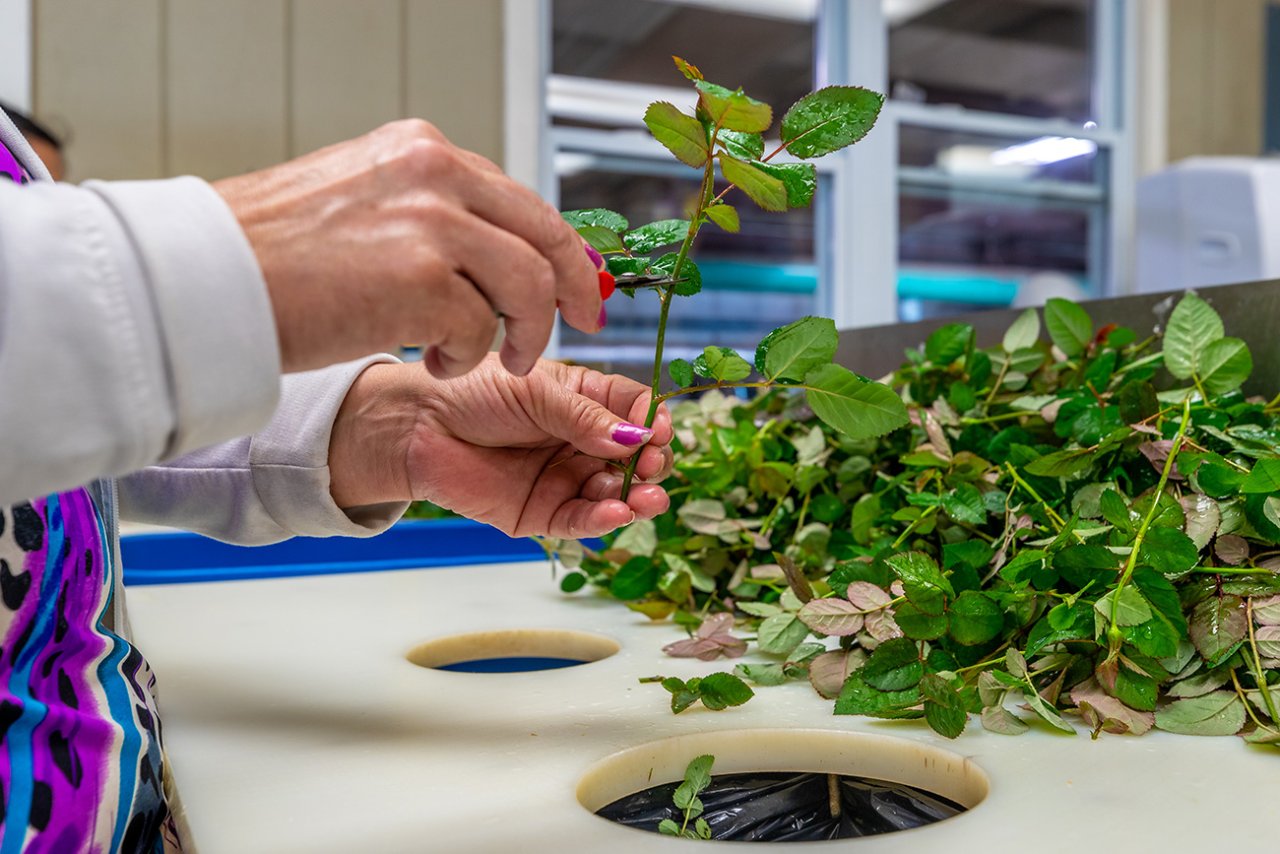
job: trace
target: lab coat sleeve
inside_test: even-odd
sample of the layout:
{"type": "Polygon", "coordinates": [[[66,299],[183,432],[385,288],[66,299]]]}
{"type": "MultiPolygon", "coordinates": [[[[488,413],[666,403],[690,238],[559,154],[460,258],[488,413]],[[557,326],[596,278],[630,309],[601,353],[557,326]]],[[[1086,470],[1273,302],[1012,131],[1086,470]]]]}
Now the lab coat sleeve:
{"type": "Polygon", "coordinates": [[[273,413],[279,392],[280,359],[270,300],[256,258],[229,207],[207,183],[187,177],[146,182],[90,182],[80,187],[42,182],[19,186],[0,180],[0,481],[0,505],[81,485],[100,477],[118,475],[259,429],[273,413]]]}
{"type": "Polygon", "coordinates": [[[294,536],[375,536],[396,521],[409,505],[405,501],[341,510],[331,498],[328,453],[332,425],[346,393],[358,375],[371,364],[396,361],[391,356],[374,356],[328,368],[285,376],[279,408],[265,428],[254,435],[191,453],[170,462],[148,468],[120,479],[120,510],[122,519],[187,528],[221,540],[245,544],[265,544],[294,536]]]}

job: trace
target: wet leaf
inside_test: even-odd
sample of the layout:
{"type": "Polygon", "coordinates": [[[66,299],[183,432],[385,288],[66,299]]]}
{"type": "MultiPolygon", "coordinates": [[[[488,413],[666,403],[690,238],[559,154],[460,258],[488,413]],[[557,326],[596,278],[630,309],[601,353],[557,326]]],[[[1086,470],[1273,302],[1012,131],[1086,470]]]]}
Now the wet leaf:
{"type": "Polygon", "coordinates": [[[872,687],[882,691],[897,691],[911,688],[919,682],[924,671],[917,644],[911,640],[904,638],[895,638],[882,643],[872,654],[860,672],[864,680],[872,687]]]}
{"type": "Polygon", "coordinates": [[[762,135],[758,133],[750,133],[728,130],[721,130],[717,137],[718,141],[730,155],[741,160],[752,161],[757,161],[763,156],[765,143],[762,135]]]}
{"type": "Polygon", "coordinates": [[[951,605],[949,609],[950,626],[949,631],[952,637],[959,643],[965,645],[974,645],[987,642],[999,634],[1004,624],[1004,615],[1002,609],[986,594],[971,589],[961,593],[951,605]]]}
{"type": "Polygon", "coordinates": [[[685,239],[690,225],[688,220],[670,219],[652,222],[626,233],[623,239],[628,249],[634,254],[644,254],[663,246],[679,243],[685,239]]]}
{"type": "Polygon", "coordinates": [[[758,345],[755,356],[755,368],[768,380],[801,382],[814,369],[830,364],[836,352],[838,337],[834,322],[830,319],[814,317],[806,317],[770,332],[758,345]]]}
{"type": "Polygon", "coordinates": [[[707,346],[701,355],[694,360],[692,366],[695,373],[720,382],[737,382],[751,375],[752,366],[730,347],[707,346]]]}
{"type": "Polygon", "coordinates": [[[868,133],[878,117],[884,98],[878,93],[858,87],[844,86],[831,86],[806,95],[789,108],[781,121],[781,138],[791,155],[804,159],[820,157],[857,142],[868,133]]]}
{"type": "Polygon", "coordinates": [[[712,124],[720,128],[749,133],[759,133],[768,129],[772,123],[772,111],[769,105],[749,97],[740,90],[732,90],[704,80],[696,80],[695,85],[700,95],[699,106],[705,113],[712,124]]]}
{"type": "Polygon", "coordinates": [[[787,189],[782,180],[766,172],[757,165],[735,158],[727,154],[720,154],[719,159],[722,173],[727,181],[743,190],[749,198],[765,211],[782,211],[787,209],[787,189]]]}
{"type": "Polygon", "coordinates": [[[655,139],[665,147],[679,160],[687,165],[697,168],[704,166],[709,156],[709,149],[706,131],[697,119],[684,113],[672,104],[660,101],[650,104],[644,115],[644,122],[655,139]]]}
{"type": "Polygon", "coordinates": [[[805,208],[810,206],[817,188],[817,178],[816,169],[812,164],[802,163],[775,164],[770,163],[755,163],[756,168],[781,181],[786,189],[786,204],[788,208],[805,208]]]}
{"type": "Polygon", "coordinates": [[[954,686],[944,678],[936,674],[926,674],[920,681],[920,689],[924,704],[924,713],[926,721],[933,730],[948,738],[957,738],[965,729],[968,717],[964,702],[954,686]]]}
{"type": "Polygon", "coordinates": [[[627,219],[620,214],[609,210],[596,208],[563,212],[561,215],[563,219],[576,229],[592,226],[598,226],[616,233],[621,233],[627,231],[629,227],[627,219]]]}
{"type": "Polygon", "coordinates": [[[1200,696],[1177,700],[1155,713],[1155,724],[1161,730],[1188,735],[1234,735],[1244,726],[1246,713],[1243,703],[1234,692],[1218,691],[1200,696]]]}
{"type": "Polygon", "coordinates": [[[850,714],[883,717],[914,717],[906,710],[920,702],[919,690],[914,688],[898,691],[881,691],[871,686],[863,677],[864,668],[850,675],[846,681],[835,704],[834,713],[838,715],[850,714]]]}
{"type": "Polygon", "coordinates": [[[698,686],[700,697],[704,706],[713,711],[718,711],[731,706],[738,706],[744,704],[754,696],[754,692],[744,681],[730,673],[718,672],[703,676],[698,686]]]}
{"type": "Polygon", "coordinates": [[[1210,667],[1217,665],[1238,648],[1247,635],[1246,608],[1241,596],[1226,594],[1221,596],[1211,596],[1198,604],[1192,612],[1189,627],[1190,639],[1210,667]]]}
{"type": "Polygon", "coordinates": [[[1233,534],[1218,537],[1215,543],[1214,553],[1221,562],[1230,566],[1237,566],[1242,564],[1248,559],[1250,552],[1249,544],[1244,538],[1233,534]]]}
{"type": "Polygon", "coordinates": [[[673,359],[668,366],[668,374],[678,387],[687,387],[693,384],[694,374],[692,366],[688,361],[681,359],[673,359]]]}

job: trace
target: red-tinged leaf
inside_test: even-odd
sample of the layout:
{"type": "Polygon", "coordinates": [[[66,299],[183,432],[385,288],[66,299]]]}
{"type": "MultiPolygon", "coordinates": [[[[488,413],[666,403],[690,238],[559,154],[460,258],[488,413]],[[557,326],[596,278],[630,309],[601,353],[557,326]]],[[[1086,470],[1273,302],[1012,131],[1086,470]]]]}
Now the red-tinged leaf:
{"type": "Polygon", "coordinates": [[[1248,559],[1250,551],[1249,544],[1244,538],[1234,534],[1218,536],[1214,548],[1214,553],[1222,563],[1233,566],[1241,565],[1248,559]]]}
{"type": "Polygon", "coordinates": [[[861,581],[850,582],[847,591],[847,598],[862,611],[869,613],[882,609],[888,606],[892,600],[891,596],[881,588],[869,582],[861,581]]]}
{"type": "Polygon", "coordinates": [[[710,661],[720,657],[735,658],[745,654],[747,647],[746,641],[729,634],[735,622],[732,614],[718,613],[707,617],[699,627],[692,638],[671,643],[663,648],[664,652],[673,657],[691,657],[706,661],[710,661]]]}
{"type": "Polygon", "coordinates": [[[805,604],[798,613],[799,619],[812,630],[820,634],[831,636],[847,636],[855,634],[863,628],[864,618],[857,606],[846,600],[834,598],[812,599],[805,604]]]}
{"type": "Polygon", "coordinates": [[[703,75],[699,68],[678,56],[673,55],[672,58],[677,68],[688,80],[703,80],[703,75]]]}
{"type": "MultiPolygon", "coordinates": [[[[1165,464],[1173,445],[1172,440],[1157,440],[1143,443],[1139,446],[1139,450],[1148,460],[1157,472],[1162,472],[1165,464]]],[[[1169,477],[1170,481],[1181,481],[1185,479],[1175,468],[1170,471],[1169,477]]]]}
{"type": "Polygon", "coordinates": [[[1190,639],[1209,666],[1215,666],[1227,657],[1245,640],[1247,633],[1247,620],[1245,602],[1239,595],[1225,594],[1221,596],[1212,596],[1199,603],[1192,612],[1189,628],[1190,639]]]}
{"type": "Polygon", "coordinates": [[[867,632],[878,642],[883,642],[903,636],[903,632],[897,624],[890,609],[887,608],[865,615],[864,626],[867,632]]]}
{"type": "Polygon", "coordinates": [[[826,699],[834,699],[838,697],[845,682],[850,674],[865,663],[867,657],[859,650],[855,651],[836,650],[820,654],[809,663],[809,679],[816,692],[826,699]]]}
{"type": "Polygon", "coordinates": [[[1104,691],[1095,679],[1089,679],[1071,689],[1070,696],[1079,708],[1084,721],[1095,731],[1100,729],[1116,734],[1131,733],[1135,735],[1142,735],[1153,727],[1155,722],[1154,713],[1132,709],[1104,691]]]}
{"type": "Polygon", "coordinates": [[[1275,595],[1266,598],[1254,599],[1252,603],[1252,612],[1254,620],[1258,625],[1275,625],[1280,626],[1280,595],[1275,595]]]}

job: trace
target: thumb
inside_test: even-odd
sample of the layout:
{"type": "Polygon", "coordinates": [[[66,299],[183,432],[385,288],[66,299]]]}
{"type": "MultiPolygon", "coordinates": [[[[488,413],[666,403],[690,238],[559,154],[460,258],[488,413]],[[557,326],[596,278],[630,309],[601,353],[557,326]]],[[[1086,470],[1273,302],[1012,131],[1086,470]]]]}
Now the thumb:
{"type": "Polygon", "coordinates": [[[641,425],[628,422],[606,407],[589,398],[560,386],[546,394],[535,412],[535,419],[545,432],[570,444],[580,452],[593,457],[609,459],[629,458],[652,439],[654,431],[641,425]]]}

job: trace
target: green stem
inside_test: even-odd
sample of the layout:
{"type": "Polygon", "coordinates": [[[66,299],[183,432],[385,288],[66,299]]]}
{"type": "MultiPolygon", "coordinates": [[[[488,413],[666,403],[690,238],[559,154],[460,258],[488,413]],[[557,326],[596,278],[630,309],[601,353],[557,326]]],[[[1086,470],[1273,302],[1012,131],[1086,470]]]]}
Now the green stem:
{"type": "Polygon", "coordinates": [[[938,508],[937,506],[927,508],[916,520],[911,523],[893,543],[890,548],[894,550],[900,547],[919,526],[927,520],[931,519],[937,514],[938,508]]]}
{"type": "Polygon", "coordinates": [[[1117,655],[1123,639],[1119,632],[1117,621],[1121,593],[1130,580],[1136,567],[1143,542],[1152,521],[1160,507],[1159,499],[1163,495],[1183,440],[1190,423],[1190,397],[1184,399],[1182,418],[1179,428],[1173,440],[1149,508],[1136,534],[1132,549],[1122,574],[1112,595],[1109,635],[1111,646],[1111,657],[1117,655]]]}
{"type": "Polygon", "coordinates": [[[1163,353],[1154,353],[1136,360],[1116,370],[1112,376],[1118,376],[1132,370],[1142,367],[1158,360],[1163,359],[1163,353]]]}
{"type": "Polygon", "coordinates": [[[989,407],[995,395],[1001,387],[1011,362],[1011,358],[1006,358],[1002,364],[1001,369],[984,402],[984,407],[989,407]]]}
{"type": "Polygon", "coordinates": [[[1257,647],[1252,609],[1252,596],[1246,600],[1246,614],[1249,643],[1253,658],[1254,672],[1254,677],[1257,682],[1270,717],[1274,726],[1280,726],[1280,717],[1271,694],[1271,690],[1266,680],[1265,672],[1262,666],[1259,652],[1257,647]]]}
{"type": "Polygon", "coordinates": [[[1065,526],[1065,522],[1049,504],[1044,499],[1040,497],[1036,490],[1019,475],[1015,467],[1011,464],[1006,462],[1005,467],[1017,485],[1029,494],[1037,503],[1041,505],[1060,532],[1065,526]]]}
{"type": "Polygon", "coordinates": [[[959,423],[967,425],[979,425],[1004,421],[1019,418],[1038,415],[1036,411],[1016,411],[982,418],[961,418],[959,423]]]}

